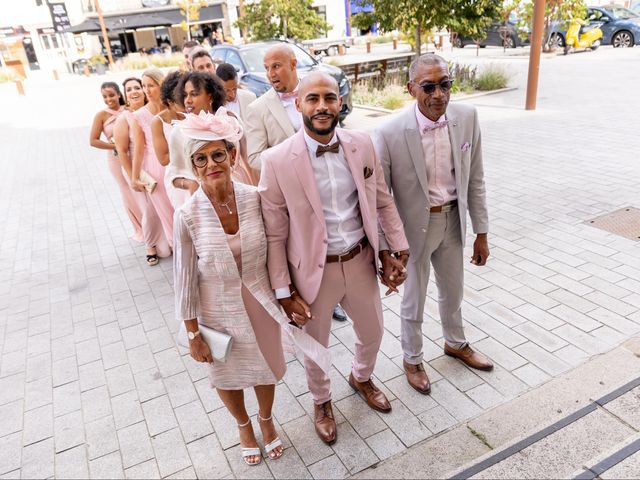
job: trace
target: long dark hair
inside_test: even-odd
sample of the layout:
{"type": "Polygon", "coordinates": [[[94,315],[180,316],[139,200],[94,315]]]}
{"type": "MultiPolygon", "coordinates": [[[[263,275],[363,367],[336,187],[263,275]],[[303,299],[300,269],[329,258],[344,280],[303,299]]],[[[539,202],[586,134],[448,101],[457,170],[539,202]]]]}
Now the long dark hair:
{"type": "Polygon", "coordinates": [[[170,105],[170,103],[177,103],[177,88],[180,82],[181,78],[183,74],[179,71],[175,71],[168,74],[165,78],[161,86],[161,90],[160,95],[162,103],[168,108],[170,105]]]}
{"type": "Polygon", "coordinates": [[[224,86],[220,80],[207,72],[188,72],[182,76],[176,91],[176,98],[181,105],[184,105],[186,83],[191,82],[194,87],[198,89],[204,89],[212,98],[211,113],[215,113],[218,109],[220,107],[224,105],[226,101],[226,95],[224,86]]]}
{"type": "Polygon", "coordinates": [[[101,87],[101,91],[105,89],[111,89],[115,91],[119,98],[119,104],[121,105],[125,105],[125,100],[121,91],[117,83],[109,81],[102,83],[101,87]]]}
{"type": "MultiPolygon", "coordinates": [[[[128,77],[122,82],[124,93],[124,99],[127,104],[129,102],[128,101],[126,97],[126,83],[131,82],[129,81],[134,81],[138,83],[141,89],[142,89],[142,82],[139,78],[135,77],[128,77]]],[[[148,101],[147,97],[143,90],[144,100],[145,98],[144,104],[146,105],[148,101]]]]}

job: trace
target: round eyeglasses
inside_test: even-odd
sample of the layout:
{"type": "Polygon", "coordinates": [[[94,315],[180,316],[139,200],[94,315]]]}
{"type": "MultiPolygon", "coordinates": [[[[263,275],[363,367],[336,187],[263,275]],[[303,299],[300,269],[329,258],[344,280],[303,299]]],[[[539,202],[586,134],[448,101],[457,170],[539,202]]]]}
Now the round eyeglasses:
{"type": "Polygon", "coordinates": [[[208,163],[209,159],[218,164],[222,163],[226,160],[228,156],[228,152],[225,150],[217,150],[208,154],[202,153],[198,153],[194,154],[191,158],[193,163],[195,167],[200,168],[205,167],[208,163]]]}

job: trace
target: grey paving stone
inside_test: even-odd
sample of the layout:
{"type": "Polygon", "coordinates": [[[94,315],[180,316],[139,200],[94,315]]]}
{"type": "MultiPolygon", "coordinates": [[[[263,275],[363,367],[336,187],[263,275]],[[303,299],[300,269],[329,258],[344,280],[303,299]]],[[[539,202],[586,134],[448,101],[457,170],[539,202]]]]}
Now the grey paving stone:
{"type": "Polygon", "coordinates": [[[384,460],[393,456],[405,450],[405,446],[403,444],[394,434],[390,429],[386,429],[367,438],[366,441],[369,446],[380,460],[384,460]]]}
{"type": "Polygon", "coordinates": [[[266,478],[271,479],[273,477],[263,458],[259,465],[250,466],[245,463],[241,456],[240,446],[239,445],[225,450],[224,453],[228,462],[230,465],[235,478],[252,479],[262,479],[266,478]]]}
{"type": "Polygon", "coordinates": [[[461,362],[459,360],[446,356],[444,356],[430,362],[430,365],[434,368],[445,378],[462,391],[466,391],[483,383],[481,379],[461,362]]]}
{"type": "Polygon", "coordinates": [[[86,453],[86,449],[84,445],[81,445],[55,454],[55,472],[56,478],[60,478],[69,479],[73,478],[84,479],[89,477],[89,473],[88,462],[86,453]]]}
{"type": "Polygon", "coordinates": [[[135,424],[145,419],[144,418],[136,390],[133,390],[126,393],[111,398],[113,416],[115,420],[116,428],[119,430],[130,425],[135,424]]]}
{"type": "Polygon", "coordinates": [[[530,363],[513,371],[513,374],[524,382],[531,387],[539,385],[552,378],[546,373],[539,368],[534,365],[530,363]]]}
{"type": "Polygon", "coordinates": [[[149,435],[145,422],[144,421],[118,430],[117,434],[123,461],[123,465],[125,469],[150,459],[154,458],[154,454],[149,435]]]}
{"type": "Polygon", "coordinates": [[[471,389],[470,389],[465,392],[471,399],[483,409],[488,409],[501,403],[504,401],[504,397],[488,384],[483,383],[471,389]]]}
{"type": "Polygon", "coordinates": [[[78,365],[81,365],[101,359],[101,352],[99,344],[97,338],[92,338],[76,344],[77,358],[78,365]]]}
{"type": "Polygon", "coordinates": [[[511,347],[524,343],[526,339],[496,319],[479,309],[470,306],[465,309],[464,316],[465,320],[498,341],[506,346],[511,347]]]}
{"type": "Polygon", "coordinates": [[[437,406],[424,412],[418,416],[419,420],[434,434],[437,434],[457,424],[457,420],[445,409],[441,406],[437,406]]]}
{"type": "Polygon", "coordinates": [[[429,437],[431,433],[403,404],[400,400],[391,400],[392,412],[385,414],[378,414],[383,421],[387,424],[398,438],[402,441],[405,446],[409,447],[422,440],[429,437]]]}
{"type": "Polygon", "coordinates": [[[110,369],[114,367],[126,364],[128,360],[127,357],[123,342],[119,341],[119,342],[112,343],[101,347],[102,356],[103,362],[105,369],[110,369]]]}
{"type": "Polygon", "coordinates": [[[112,452],[118,451],[119,447],[113,416],[109,415],[101,418],[85,425],[86,433],[86,443],[88,454],[90,460],[97,458],[112,452]]]}
{"type": "Polygon", "coordinates": [[[333,454],[333,450],[327,445],[322,442],[317,436],[312,419],[308,417],[300,417],[281,426],[306,465],[313,464],[333,454]]]}
{"type": "Polygon", "coordinates": [[[139,396],[141,402],[147,401],[158,396],[166,394],[166,392],[160,372],[155,368],[134,374],[134,378],[139,396]]]}
{"type": "Polygon", "coordinates": [[[334,411],[336,407],[345,417],[345,418],[355,430],[362,438],[366,438],[387,428],[386,424],[382,420],[372,409],[364,407],[361,399],[354,395],[337,402],[334,406],[334,411]]]}
{"type": "Polygon", "coordinates": [[[209,419],[200,401],[197,400],[190,403],[175,408],[174,412],[186,443],[190,442],[213,433],[213,428],[209,419]]]}
{"type": "Polygon", "coordinates": [[[171,348],[155,354],[154,355],[159,370],[163,378],[166,378],[186,370],[180,356],[176,348],[171,348]]]}
{"type": "Polygon", "coordinates": [[[170,332],[166,327],[162,327],[146,332],[146,335],[150,349],[154,354],[159,352],[175,346],[173,336],[170,332]]]}
{"type": "Polygon", "coordinates": [[[128,349],[127,353],[131,370],[134,374],[143,371],[156,367],[155,360],[151,351],[147,343],[139,346],[128,349]]]}
{"type": "Polygon", "coordinates": [[[140,404],[144,414],[150,435],[153,437],[161,433],[176,427],[177,423],[172,407],[167,396],[161,396],[140,404]]]}
{"type": "Polygon", "coordinates": [[[191,459],[198,478],[222,478],[233,473],[232,472],[223,451],[215,435],[208,435],[187,444],[188,453],[191,459]]]}
{"type": "Polygon", "coordinates": [[[21,474],[22,478],[48,478],[54,476],[54,442],[53,438],[49,438],[37,443],[27,446],[22,449],[22,455],[21,474]]]}
{"type": "MultiPolygon", "coordinates": [[[[222,407],[210,413],[209,417],[219,441],[225,450],[239,443],[239,435],[237,425],[234,419],[225,407],[222,407]]],[[[256,428],[254,425],[254,432],[256,428]]]]}
{"type": "Polygon", "coordinates": [[[555,352],[554,353],[555,355],[569,365],[576,366],[582,363],[588,359],[590,355],[581,350],[573,345],[570,344],[555,352]]]}
{"type": "Polygon", "coordinates": [[[81,444],[85,441],[83,420],[81,411],[76,411],[64,415],[55,417],[54,422],[55,448],[56,453],[63,451],[81,444]]]}
{"type": "Polygon", "coordinates": [[[424,411],[434,407],[437,404],[431,396],[422,394],[418,392],[409,385],[405,375],[393,379],[385,384],[394,394],[413,414],[418,415],[424,411]]]}
{"type": "Polygon", "coordinates": [[[632,427],[636,429],[640,429],[640,411],[638,407],[640,400],[640,388],[636,387],[636,388],[612,401],[607,404],[604,408],[612,413],[632,427]]]}
{"type": "Polygon", "coordinates": [[[283,424],[301,416],[305,415],[305,411],[291,392],[286,384],[281,383],[276,386],[275,397],[273,408],[273,414],[279,423],[283,424]]]}
{"type": "Polygon", "coordinates": [[[164,384],[169,396],[170,401],[174,408],[180,406],[198,399],[197,393],[187,372],[182,372],[164,379],[164,384]]]}
{"type": "Polygon", "coordinates": [[[23,400],[18,400],[13,402],[0,406],[0,419],[3,419],[0,423],[0,437],[22,430],[23,424],[23,400]]]}
{"type": "Polygon", "coordinates": [[[101,360],[99,360],[79,366],[79,376],[80,390],[82,392],[106,385],[106,378],[103,364],[101,360]]]}
{"type": "Polygon", "coordinates": [[[123,393],[125,393],[135,389],[136,387],[131,369],[128,364],[125,364],[106,371],[106,376],[107,384],[111,396],[114,397],[123,393]]]}
{"type": "Polygon", "coordinates": [[[54,432],[53,421],[53,406],[50,404],[25,412],[24,416],[23,437],[23,443],[25,446],[52,437],[54,432]]]}
{"type": "Polygon", "coordinates": [[[196,474],[194,470],[192,466],[187,468],[166,477],[163,478],[172,479],[191,479],[196,478],[196,474]]]}
{"type": "Polygon", "coordinates": [[[332,448],[343,464],[349,471],[352,475],[378,462],[378,458],[363,440],[347,422],[337,425],[338,433],[338,439],[332,448]]]}
{"type": "Polygon", "coordinates": [[[20,468],[21,464],[22,440],[22,432],[16,432],[16,433],[0,437],[0,473],[5,473],[14,471],[20,468]]]}
{"type": "Polygon", "coordinates": [[[295,449],[291,448],[287,448],[284,453],[279,459],[273,460],[266,458],[265,459],[267,466],[275,479],[312,479],[312,476],[295,449]]]}
{"type": "Polygon", "coordinates": [[[25,373],[19,373],[17,374],[0,379],[0,405],[6,404],[16,400],[24,398],[25,382],[25,373]]]}
{"type": "Polygon", "coordinates": [[[90,473],[92,479],[124,479],[125,475],[123,470],[121,457],[118,451],[103,456],[89,461],[89,467],[90,473]]]}
{"type": "Polygon", "coordinates": [[[205,411],[209,413],[220,408],[224,406],[224,405],[217,394],[215,390],[211,388],[210,382],[208,379],[204,379],[194,383],[195,388],[202,403],[205,409],[205,411]]]}
{"type": "Polygon", "coordinates": [[[525,359],[515,353],[510,349],[499,343],[490,337],[474,344],[474,346],[483,353],[488,356],[490,360],[501,365],[508,370],[513,370],[527,363],[525,359]]]}
{"type": "Polygon", "coordinates": [[[185,446],[184,441],[178,428],[164,432],[152,438],[152,443],[161,476],[165,477],[179,471],[191,466],[191,462],[185,446]]]}
{"type": "Polygon", "coordinates": [[[125,475],[127,479],[137,480],[152,479],[161,479],[160,475],[156,461],[154,459],[144,462],[140,463],[129,468],[125,469],[125,475]]]}
{"type": "Polygon", "coordinates": [[[571,343],[575,346],[589,354],[594,354],[601,353],[609,349],[609,347],[607,343],[591,335],[580,330],[572,325],[564,325],[553,330],[553,333],[571,343]]]}
{"type": "Polygon", "coordinates": [[[314,479],[339,479],[346,478],[349,472],[336,455],[332,455],[310,466],[309,470],[314,479]]]}
{"type": "Polygon", "coordinates": [[[554,376],[558,375],[568,370],[570,366],[553,355],[532,342],[528,342],[515,348],[516,352],[546,372],[554,376]]]}
{"type": "Polygon", "coordinates": [[[25,411],[45,405],[53,402],[53,392],[52,381],[50,377],[46,377],[27,383],[25,387],[25,396],[24,400],[25,406],[25,411]]]}

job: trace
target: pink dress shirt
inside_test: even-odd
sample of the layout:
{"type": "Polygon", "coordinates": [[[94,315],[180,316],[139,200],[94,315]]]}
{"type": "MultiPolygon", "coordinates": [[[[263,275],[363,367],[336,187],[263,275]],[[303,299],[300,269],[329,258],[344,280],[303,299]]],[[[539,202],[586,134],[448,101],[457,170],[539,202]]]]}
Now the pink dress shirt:
{"type": "Polygon", "coordinates": [[[432,129],[428,129],[438,123],[445,121],[445,114],[435,123],[422,114],[416,104],[416,117],[421,137],[421,141],[425,158],[427,173],[430,206],[440,206],[457,199],[455,173],[450,141],[448,131],[448,126],[432,129]]]}

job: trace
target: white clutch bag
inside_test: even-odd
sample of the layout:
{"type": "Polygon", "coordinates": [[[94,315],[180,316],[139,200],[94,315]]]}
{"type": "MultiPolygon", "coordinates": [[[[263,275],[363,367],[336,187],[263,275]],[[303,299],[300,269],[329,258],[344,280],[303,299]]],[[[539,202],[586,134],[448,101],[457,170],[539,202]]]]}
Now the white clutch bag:
{"type": "Polygon", "coordinates": [[[157,185],[157,183],[153,177],[148,173],[144,170],[141,170],[139,174],[139,180],[143,183],[145,188],[150,195],[153,192],[157,185]]]}
{"type": "MultiPolygon", "coordinates": [[[[221,362],[226,362],[232,346],[233,341],[233,337],[225,333],[220,332],[200,324],[199,327],[200,335],[210,349],[214,359],[221,362]]],[[[180,328],[177,337],[178,344],[186,348],[189,348],[189,342],[186,328],[184,322],[181,322],[180,328]]]]}

